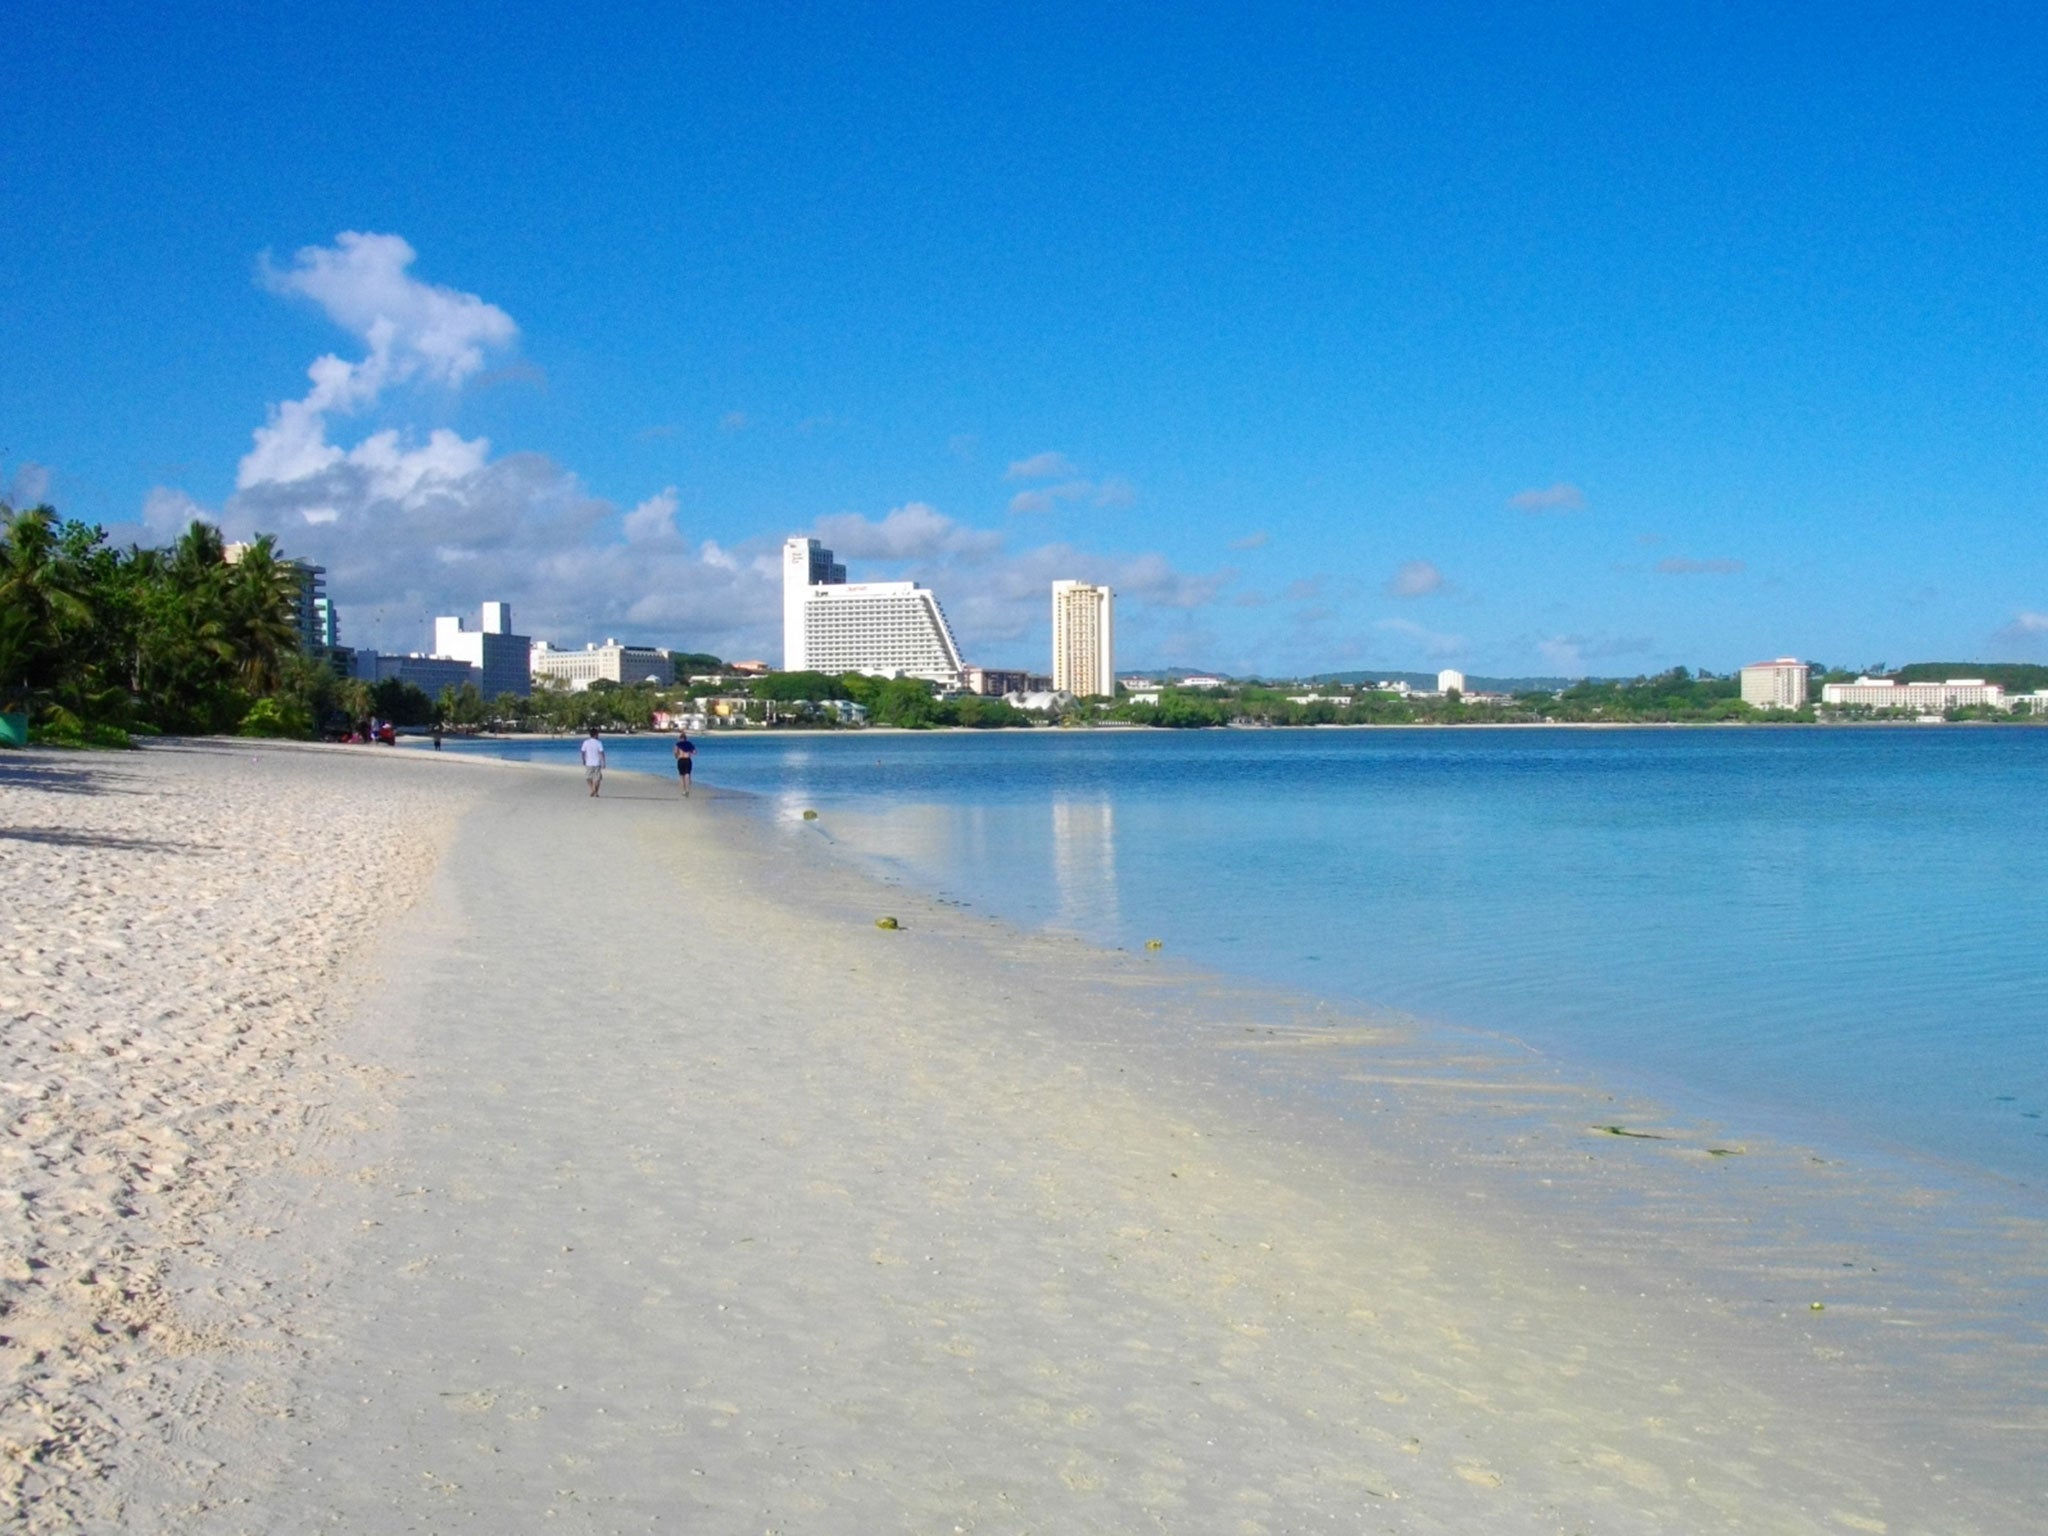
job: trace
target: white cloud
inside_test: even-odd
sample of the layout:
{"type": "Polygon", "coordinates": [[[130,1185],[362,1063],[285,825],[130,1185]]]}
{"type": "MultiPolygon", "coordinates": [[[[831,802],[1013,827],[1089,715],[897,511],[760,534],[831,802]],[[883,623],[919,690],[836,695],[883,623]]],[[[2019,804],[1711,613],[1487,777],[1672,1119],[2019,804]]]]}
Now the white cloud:
{"type": "Polygon", "coordinates": [[[216,522],[218,517],[182,491],[158,486],[145,495],[142,516],[143,525],[151,537],[167,542],[179,536],[195,521],[216,522]]]}
{"type": "Polygon", "coordinates": [[[1993,640],[2003,646],[2032,651],[2048,643],[2048,612],[2022,611],[2009,623],[1996,632],[1993,640]]]}
{"type": "MultiPolygon", "coordinates": [[[[520,630],[567,644],[606,635],[735,655],[775,656],[780,584],[779,540],[724,545],[685,527],[678,490],[667,486],[628,509],[591,493],[572,471],[537,453],[494,454],[490,442],[441,427],[420,436],[392,426],[339,442],[337,423],[374,404],[395,415],[411,387],[461,382],[518,335],[511,318],[482,300],[412,278],[413,249],[395,236],[342,236],[333,247],[302,251],[287,272],[265,271],[271,288],[313,298],[362,343],[362,356],[319,358],[306,395],[273,406],[241,465],[236,492],[215,514],[173,488],[153,490],[143,511],[152,533],[173,536],[195,516],[218,522],[230,536],[275,531],[286,551],[325,565],[347,643],[396,650],[422,646],[433,614],[474,611],[487,598],[511,601],[520,630]]],[[[922,502],[908,502],[875,519],[848,512],[818,519],[816,531],[845,558],[886,562],[938,589],[969,651],[1045,631],[1050,580],[1063,576],[1111,583],[1124,601],[1118,616],[1134,637],[1214,600],[1230,573],[1186,574],[1159,555],[1098,556],[1060,543],[1009,553],[1005,533],[966,526],[922,502]]],[[[1075,494],[1104,501],[1129,492],[1107,480],[1075,494]]]]}
{"type": "Polygon", "coordinates": [[[1431,630],[1422,625],[1406,619],[1391,618],[1378,621],[1377,629],[1401,635],[1418,644],[1431,660],[1455,659],[1466,651],[1467,643],[1464,637],[1431,630]]]}
{"type": "Polygon", "coordinates": [[[28,509],[44,503],[48,498],[52,475],[47,467],[33,461],[23,461],[10,478],[6,491],[0,495],[0,501],[16,509],[28,509]]]}
{"type": "Polygon", "coordinates": [[[669,486],[653,497],[649,497],[623,516],[622,525],[626,539],[630,544],[651,545],[680,539],[675,519],[678,508],[678,497],[675,487],[669,486]]]}
{"type": "Polygon", "coordinates": [[[1270,534],[1263,529],[1231,541],[1230,546],[1233,550],[1247,551],[1265,547],[1270,543],[1270,534]]]}
{"type": "MultiPolygon", "coordinates": [[[[376,374],[376,388],[422,372],[437,382],[455,386],[482,367],[486,350],[507,346],[518,336],[510,315],[474,295],[422,282],[407,273],[417,253],[399,236],[343,231],[332,247],[306,247],[296,253],[291,268],[277,269],[265,258],[260,265],[261,278],[275,292],[311,297],[340,326],[371,347],[365,363],[340,367],[359,373],[367,367],[376,374]]],[[[315,368],[338,361],[326,357],[315,368]]],[[[329,381],[345,386],[346,377],[329,381]]]]}
{"type": "Polygon", "coordinates": [[[413,248],[396,236],[343,234],[332,247],[301,250],[289,269],[262,268],[271,290],[311,298],[365,346],[361,358],[323,356],[310,367],[307,395],[274,405],[240,466],[235,495],[214,515],[177,490],[157,488],[144,505],[144,521],[154,535],[173,535],[196,516],[219,522],[230,534],[275,531],[286,550],[325,564],[347,643],[399,650],[419,646],[432,614],[470,611],[487,598],[510,600],[523,631],[571,643],[606,633],[695,648],[758,653],[773,637],[778,571],[772,557],[738,558],[708,540],[693,546],[679,529],[677,492],[668,487],[629,511],[590,493],[573,473],[539,454],[492,455],[490,442],[438,427],[419,439],[389,427],[350,445],[329,440],[334,420],[383,401],[402,385],[462,383],[519,334],[509,315],[478,298],[413,277],[413,248]]]}
{"type": "Polygon", "coordinates": [[[1730,559],[1693,559],[1681,557],[1670,557],[1658,562],[1656,569],[1660,574],[1675,575],[1726,575],[1739,574],[1745,570],[1745,561],[1730,559]]]}
{"type": "Polygon", "coordinates": [[[728,434],[735,434],[743,431],[752,425],[752,419],[746,412],[739,410],[731,410],[722,415],[719,424],[720,430],[728,434]]]}
{"type": "Polygon", "coordinates": [[[1077,468],[1064,454],[1054,451],[1046,451],[1010,463],[1005,478],[1015,481],[1024,480],[1055,479],[1073,477],[1078,474],[1077,468]]]}
{"type": "Polygon", "coordinates": [[[1581,510],[1585,505],[1585,493],[1574,484],[1559,482],[1545,488],[1524,490],[1510,497],[1507,504],[1510,508],[1534,515],[1581,510]]]}
{"type": "Polygon", "coordinates": [[[308,367],[311,388],[302,399],[277,403],[238,470],[238,488],[305,479],[351,462],[388,482],[418,482],[429,475],[470,473],[488,457],[487,441],[465,442],[444,429],[433,432],[425,449],[401,450],[396,432],[381,433],[348,452],[327,441],[328,416],[353,412],[374,403],[389,387],[421,378],[454,387],[483,367],[487,351],[510,345],[518,334],[510,315],[474,295],[420,281],[407,272],[417,253],[398,236],[343,232],[333,246],[300,249],[291,268],[278,269],[265,259],[259,268],[263,282],[275,292],[309,298],[369,348],[365,356],[352,362],[327,353],[308,367]]]}
{"type": "Polygon", "coordinates": [[[913,502],[894,509],[877,521],[854,513],[836,514],[817,519],[817,535],[841,560],[926,561],[944,557],[962,560],[980,560],[996,554],[1003,546],[1002,534],[965,527],[924,502],[913,502]]]}
{"type": "Polygon", "coordinates": [[[1397,597],[1410,598],[1433,594],[1443,589],[1446,583],[1440,569],[1427,560],[1411,560],[1403,564],[1387,584],[1388,593],[1397,597]]]}

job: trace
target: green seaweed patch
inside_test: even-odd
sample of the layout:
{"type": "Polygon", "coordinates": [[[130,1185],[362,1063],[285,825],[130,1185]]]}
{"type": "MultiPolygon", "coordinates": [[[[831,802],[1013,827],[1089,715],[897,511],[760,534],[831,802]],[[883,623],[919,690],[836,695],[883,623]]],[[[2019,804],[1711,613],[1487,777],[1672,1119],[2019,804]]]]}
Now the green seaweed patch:
{"type": "Polygon", "coordinates": [[[1617,1124],[1591,1126],[1590,1129],[1614,1136],[1635,1139],[1667,1140],[1671,1138],[1658,1133],[1636,1130],[1617,1124]]]}
{"type": "Polygon", "coordinates": [[[1746,1154],[1746,1147],[1737,1147],[1710,1147],[1705,1149],[1708,1156],[1715,1157],[1728,1157],[1746,1154]]]}
{"type": "Polygon", "coordinates": [[[879,929],[890,931],[899,930],[901,925],[895,916],[882,916],[875,919],[875,926],[879,929]]]}

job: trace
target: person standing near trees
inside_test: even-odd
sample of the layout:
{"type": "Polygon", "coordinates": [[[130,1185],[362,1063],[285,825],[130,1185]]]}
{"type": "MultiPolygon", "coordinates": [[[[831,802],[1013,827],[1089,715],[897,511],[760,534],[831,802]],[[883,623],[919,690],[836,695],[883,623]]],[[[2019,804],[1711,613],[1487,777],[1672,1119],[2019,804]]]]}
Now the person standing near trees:
{"type": "Polygon", "coordinates": [[[690,797],[695,746],[685,730],[680,731],[673,748],[681,794],[686,798],[690,797]]]}
{"type": "Polygon", "coordinates": [[[585,768],[589,797],[598,797],[606,759],[605,749],[596,726],[591,726],[587,737],[580,747],[580,757],[585,768]]]}

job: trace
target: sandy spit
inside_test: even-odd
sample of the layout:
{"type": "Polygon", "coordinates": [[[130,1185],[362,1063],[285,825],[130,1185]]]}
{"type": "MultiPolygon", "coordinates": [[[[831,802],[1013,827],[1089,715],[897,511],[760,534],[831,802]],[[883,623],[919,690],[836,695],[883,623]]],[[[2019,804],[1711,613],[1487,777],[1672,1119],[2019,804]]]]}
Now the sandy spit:
{"type": "MultiPolygon", "coordinates": [[[[60,766],[71,782],[6,782],[5,875],[42,891],[33,920],[6,914],[8,1077],[23,1090],[4,1149],[37,1193],[8,1213],[7,1246],[48,1264],[9,1281],[8,1419],[22,1519],[32,1529],[824,1532],[2006,1533],[2042,1529],[2041,1405],[1999,1384],[1982,1400],[1908,1383],[1891,1324],[1935,1319],[1958,1280],[1936,1269],[1925,1295],[1839,1264],[1848,1225],[1815,1216],[1797,1153],[1590,1134],[1593,1103],[1508,1051],[1450,1060],[1405,1030],[1054,936],[1026,934],[864,877],[832,856],[826,825],[772,822],[721,797],[621,773],[591,802],[574,768],[518,768],[421,753],[210,750],[60,766]],[[1767,1229],[1768,1265],[1722,1234],[1767,1229]],[[295,827],[323,851],[280,872],[295,827]],[[223,850],[260,827],[268,854],[223,850]]],[[[1953,1330],[1954,1381],[2041,1343],[1953,1330]]],[[[1998,1280],[2007,1290],[2043,1250],[2030,1233],[1998,1280]]],[[[1598,1119],[1650,1113],[1600,1100],[1598,1119]]]]}

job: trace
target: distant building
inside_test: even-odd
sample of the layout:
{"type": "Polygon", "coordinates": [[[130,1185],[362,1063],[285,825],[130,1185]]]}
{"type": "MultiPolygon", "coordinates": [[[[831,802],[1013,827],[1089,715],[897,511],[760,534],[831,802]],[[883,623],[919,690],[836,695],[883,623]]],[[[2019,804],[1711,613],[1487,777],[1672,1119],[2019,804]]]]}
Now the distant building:
{"type": "Polygon", "coordinates": [[[983,696],[1000,697],[1013,693],[1050,690],[1054,684],[1050,678],[1023,670],[999,669],[971,666],[963,669],[961,683],[967,692],[983,696]]]}
{"type": "Polygon", "coordinates": [[[1057,712],[1074,703],[1074,694],[1059,690],[1030,690],[1005,696],[1005,701],[1018,709],[1037,712],[1057,712]]]}
{"type": "Polygon", "coordinates": [[[609,637],[600,645],[592,643],[579,650],[559,649],[544,641],[531,642],[528,663],[532,679],[552,679],[566,684],[573,691],[582,691],[601,679],[627,686],[650,682],[666,687],[674,683],[671,657],[666,650],[625,645],[609,637]]]}
{"type": "MultiPolygon", "coordinates": [[[[277,564],[296,578],[297,591],[294,609],[294,621],[302,651],[311,657],[322,654],[339,646],[339,618],[325,591],[325,568],[303,560],[279,557],[277,564]]],[[[223,556],[228,564],[236,564],[252,546],[250,542],[235,542],[224,545],[223,556]]]]}
{"type": "Polygon", "coordinates": [[[481,629],[467,629],[461,616],[440,616],[435,619],[434,656],[460,660],[477,669],[479,690],[487,700],[506,694],[524,697],[531,693],[530,637],[512,633],[510,604],[492,601],[483,603],[481,629]]]}
{"type": "Polygon", "coordinates": [[[380,682],[394,678],[417,687],[431,699],[437,698],[444,689],[461,687],[467,684],[481,684],[481,670],[459,659],[416,654],[398,655],[358,652],[359,666],[362,658],[368,658],[370,668],[357,671],[366,680],[380,682]],[[374,670],[374,677],[366,675],[368,670],[374,670]]]}
{"type": "Polygon", "coordinates": [[[1193,689],[1219,689],[1229,685],[1229,680],[1220,676],[1192,674],[1182,678],[1177,686],[1193,689]]]}
{"type": "Polygon", "coordinates": [[[1896,679],[1859,676],[1854,682],[1823,684],[1822,703],[1833,706],[1862,706],[1877,709],[1896,709],[1939,714],[1949,709],[1981,705],[2002,709],[2008,707],[2002,686],[1979,679],[1952,679],[1941,682],[1902,682],[1896,679]]]}
{"type": "Polygon", "coordinates": [[[1437,675],[1437,693],[1446,694],[1457,690],[1461,695],[1466,692],[1466,677],[1461,671],[1453,669],[1443,669],[1437,675]]]}
{"type": "Polygon", "coordinates": [[[1739,675],[1742,702],[1757,708],[1795,710],[1805,707],[1810,698],[1810,669],[1807,663],[1788,657],[1744,666],[1739,675]]]}
{"type": "Polygon", "coordinates": [[[766,661],[749,659],[729,662],[726,669],[730,673],[743,676],[763,676],[768,674],[772,669],[766,661]]]}
{"type": "Polygon", "coordinates": [[[1114,594],[1111,588],[1070,580],[1059,580],[1052,583],[1052,688],[1079,696],[1106,696],[1115,694],[1113,602],[1114,594]]]}
{"type": "Polygon", "coordinates": [[[857,672],[886,677],[912,677],[958,688],[964,664],[938,599],[931,591],[908,581],[847,583],[844,569],[816,539],[797,537],[786,540],[784,563],[784,669],[790,671],[857,672]]]}

